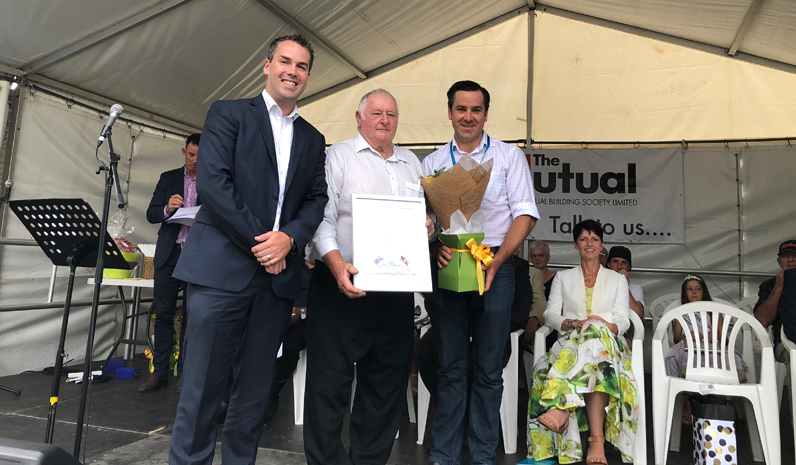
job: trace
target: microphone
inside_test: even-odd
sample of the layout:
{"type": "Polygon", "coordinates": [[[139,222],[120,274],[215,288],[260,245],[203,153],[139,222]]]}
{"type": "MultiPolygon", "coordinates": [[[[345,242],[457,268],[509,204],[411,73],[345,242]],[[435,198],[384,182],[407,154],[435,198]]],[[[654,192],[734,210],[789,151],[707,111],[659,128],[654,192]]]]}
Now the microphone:
{"type": "Polygon", "coordinates": [[[104,141],[108,131],[109,131],[115,122],[118,116],[120,116],[123,112],[123,107],[118,104],[114,104],[110,109],[110,113],[108,119],[106,123],[102,129],[100,135],[98,139],[97,147],[99,147],[104,141]]]}
{"type": "Polygon", "coordinates": [[[14,183],[12,180],[9,179],[5,181],[5,185],[6,189],[1,201],[0,202],[0,206],[4,203],[8,203],[10,199],[10,195],[12,187],[13,187],[14,183]]]}

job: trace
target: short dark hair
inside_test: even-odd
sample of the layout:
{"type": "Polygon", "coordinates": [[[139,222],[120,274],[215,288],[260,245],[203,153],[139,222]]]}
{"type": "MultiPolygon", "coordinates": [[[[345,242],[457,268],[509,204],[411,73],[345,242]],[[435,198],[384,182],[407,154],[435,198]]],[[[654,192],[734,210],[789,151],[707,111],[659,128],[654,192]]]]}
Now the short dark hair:
{"type": "Polygon", "coordinates": [[[458,81],[451,86],[447,93],[448,102],[447,103],[449,109],[452,109],[453,104],[456,92],[460,91],[471,92],[479,91],[483,94],[484,106],[485,111],[488,111],[490,102],[490,94],[484,87],[473,81],[466,80],[464,81],[458,81]]]}
{"type": "Polygon", "coordinates": [[[269,62],[273,61],[274,54],[278,46],[281,42],[288,41],[294,42],[308,50],[310,54],[309,71],[311,71],[314,60],[314,51],[310,42],[301,34],[294,34],[290,35],[286,35],[275,38],[269,45],[267,59],[269,62]]]}
{"type": "Polygon", "coordinates": [[[687,275],[682,284],[681,291],[681,304],[689,303],[687,293],[687,283],[690,281],[697,281],[703,290],[703,297],[702,301],[712,301],[708,288],[704,279],[697,275],[693,274],[687,275]]]}
{"type": "Polygon", "coordinates": [[[587,231],[597,235],[603,242],[603,229],[599,222],[592,219],[588,219],[580,222],[576,224],[573,230],[573,239],[576,244],[583,231],[587,231]]]}
{"type": "Polygon", "coordinates": [[[185,147],[187,149],[190,144],[194,144],[198,146],[199,146],[200,141],[201,133],[193,133],[186,138],[186,142],[185,147]]]}

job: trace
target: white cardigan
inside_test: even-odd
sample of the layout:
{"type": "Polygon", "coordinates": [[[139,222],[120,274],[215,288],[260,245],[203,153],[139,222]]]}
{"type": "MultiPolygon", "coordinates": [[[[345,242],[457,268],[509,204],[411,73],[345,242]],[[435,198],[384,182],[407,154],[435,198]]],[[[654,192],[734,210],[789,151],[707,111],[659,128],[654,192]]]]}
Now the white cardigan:
{"type": "MultiPolygon", "coordinates": [[[[561,331],[561,326],[565,319],[586,320],[585,291],[584,279],[582,270],[579,266],[572,269],[557,272],[553,281],[544,316],[545,325],[559,331],[562,335],[567,333],[561,331]]],[[[598,315],[606,321],[618,325],[618,335],[624,334],[630,326],[629,313],[629,295],[627,279],[618,273],[600,266],[592,296],[592,315],[598,315]]]]}

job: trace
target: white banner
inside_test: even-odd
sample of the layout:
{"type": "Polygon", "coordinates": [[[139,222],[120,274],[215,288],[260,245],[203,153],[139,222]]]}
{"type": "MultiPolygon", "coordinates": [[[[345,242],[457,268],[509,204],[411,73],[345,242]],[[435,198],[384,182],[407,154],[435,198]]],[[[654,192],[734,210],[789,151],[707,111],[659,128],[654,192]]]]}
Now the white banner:
{"type": "Polygon", "coordinates": [[[682,152],[680,148],[654,149],[532,149],[528,155],[533,177],[537,206],[541,217],[531,236],[535,239],[572,242],[572,230],[575,224],[586,219],[595,219],[603,225],[604,241],[614,243],[684,243],[684,221],[682,152]]]}

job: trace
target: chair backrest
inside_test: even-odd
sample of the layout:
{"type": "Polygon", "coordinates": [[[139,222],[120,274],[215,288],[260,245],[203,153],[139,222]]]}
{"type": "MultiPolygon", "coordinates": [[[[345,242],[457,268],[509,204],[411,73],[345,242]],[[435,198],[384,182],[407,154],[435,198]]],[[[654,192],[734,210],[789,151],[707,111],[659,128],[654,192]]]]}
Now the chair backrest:
{"type": "Polygon", "coordinates": [[[654,341],[663,341],[673,320],[679,321],[684,330],[687,354],[687,366],[686,379],[698,382],[729,384],[739,384],[734,353],[737,338],[743,327],[747,326],[758,336],[764,352],[768,351],[773,362],[773,347],[764,328],[754,317],[739,309],[723,303],[706,301],[689,303],[669,309],[665,312],[654,335],[654,341]],[[705,338],[692,337],[685,319],[686,315],[696,331],[696,319],[701,320],[705,338]],[[709,324],[713,328],[708,331],[709,324]]]}
{"type": "Polygon", "coordinates": [[[753,314],[754,305],[758,302],[758,296],[750,296],[736,303],[735,306],[740,309],[745,311],[750,314],[753,314]]]}
{"type": "Polygon", "coordinates": [[[680,293],[670,293],[656,298],[649,307],[649,312],[653,319],[653,332],[657,327],[657,323],[663,314],[665,309],[674,301],[679,302],[681,297],[680,293]]]}

